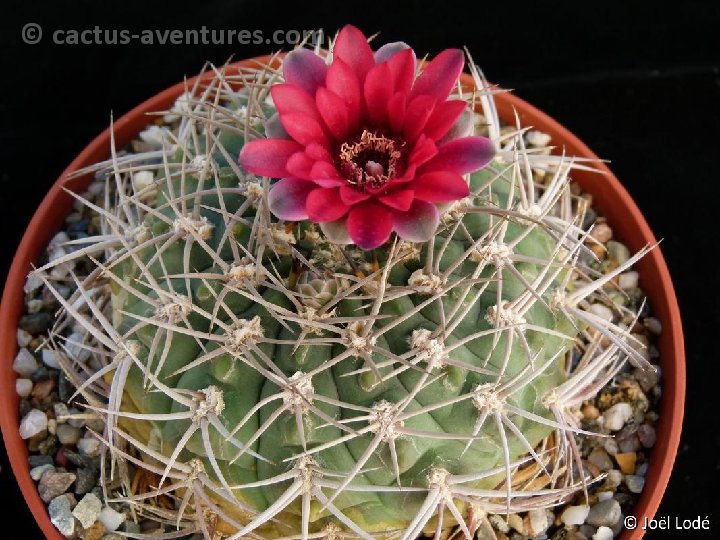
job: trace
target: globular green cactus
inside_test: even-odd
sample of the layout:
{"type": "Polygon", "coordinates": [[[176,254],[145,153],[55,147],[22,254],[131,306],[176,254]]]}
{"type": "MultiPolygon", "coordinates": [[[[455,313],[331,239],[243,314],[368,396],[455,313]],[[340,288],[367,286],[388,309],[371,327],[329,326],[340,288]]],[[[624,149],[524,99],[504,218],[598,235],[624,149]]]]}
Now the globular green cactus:
{"type": "Polygon", "coordinates": [[[269,85],[281,77],[276,70],[224,68],[186,93],[179,127],[160,149],[121,156],[95,168],[108,171],[108,207],[100,209],[104,233],[68,257],[91,255],[98,268],[69,300],[57,295],[65,310],[57,329],[80,322],[105,366],[92,375],[74,365],[71,374],[92,408],[107,417],[108,471],[128,461],[155,474],[158,481],[147,493],[112,494],[185,530],[231,537],[396,537],[406,539],[458,525],[469,536],[485,512],[540,508],[553,505],[585,484],[584,472],[576,467],[573,435],[579,431],[572,410],[615,373],[627,356],[638,356],[626,330],[594,315],[587,307],[619,270],[596,280],[584,264],[591,257],[581,225],[582,208],[568,190],[570,170],[583,165],[570,159],[525,151],[522,128],[501,136],[490,89],[472,65],[476,89],[457,96],[482,112],[498,154],[487,167],[469,176],[470,196],[445,206],[437,233],[429,242],[413,243],[396,238],[371,251],[334,243],[310,221],[280,222],[269,211],[267,194],[273,180],[248,174],[235,160],[245,141],[260,138],[275,109],[267,98],[269,85]],[[582,332],[595,338],[578,362],[570,363],[570,352],[582,332]],[[175,513],[149,505],[159,495],[174,494],[175,513]],[[535,186],[532,170],[547,170],[548,184],[535,186]]]}

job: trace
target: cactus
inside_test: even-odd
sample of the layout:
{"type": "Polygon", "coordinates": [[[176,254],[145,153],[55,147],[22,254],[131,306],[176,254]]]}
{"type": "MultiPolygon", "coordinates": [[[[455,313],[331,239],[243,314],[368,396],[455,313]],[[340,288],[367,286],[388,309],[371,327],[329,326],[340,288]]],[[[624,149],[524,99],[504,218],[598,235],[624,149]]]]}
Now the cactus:
{"type": "MultiPolygon", "coordinates": [[[[128,463],[146,470],[156,481],[145,493],[113,492],[141,512],[186,532],[201,532],[207,537],[413,537],[458,526],[470,539],[487,512],[521,511],[555,505],[590,482],[579,463],[573,436],[581,432],[572,410],[602,387],[627,360],[644,362],[627,330],[591,313],[589,303],[603,299],[611,279],[643,256],[645,249],[612,273],[597,278],[589,267],[591,232],[581,229],[583,206],[568,190],[571,170],[591,166],[581,160],[526,151],[522,126],[501,136],[492,91],[476,66],[470,65],[475,87],[458,89],[456,97],[483,113],[496,154],[487,166],[468,175],[469,195],[440,207],[437,229],[429,241],[411,242],[394,235],[371,251],[334,241],[326,226],[307,220],[281,221],[272,214],[268,195],[275,180],[251,174],[236,162],[242,147],[277,128],[269,89],[283,78],[276,65],[251,68],[218,67],[214,77],[187,89],[178,128],[157,150],[118,156],[89,169],[107,177],[106,207],[96,207],[104,231],[70,254],[36,271],[52,287],[48,269],[77,257],[90,256],[96,268],[68,299],[56,294],[64,309],[53,333],[55,346],[62,354],[64,329],[81,326],[103,367],[94,372],[63,355],[63,366],[92,410],[106,417],[104,475],[121,477],[128,463]],[[574,358],[572,352],[581,334],[590,336],[591,345],[574,358]],[[533,173],[544,170],[547,182],[536,186],[533,173]],[[170,495],[172,509],[151,502],[170,495]]],[[[462,120],[480,123],[479,113],[468,113],[462,120]]]]}

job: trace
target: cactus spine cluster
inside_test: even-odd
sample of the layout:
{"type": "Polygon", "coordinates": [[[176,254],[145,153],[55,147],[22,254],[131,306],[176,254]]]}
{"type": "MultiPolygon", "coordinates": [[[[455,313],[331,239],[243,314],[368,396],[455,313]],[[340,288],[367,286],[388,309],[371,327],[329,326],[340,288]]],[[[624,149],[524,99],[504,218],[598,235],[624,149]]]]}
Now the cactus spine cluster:
{"type": "Polygon", "coordinates": [[[51,286],[50,268],[81,256],[91,257],[97,267],[68,299],[56,294],[64,309],[53,333],[55,347],[63,353],[63,331],[81,326],[103,367],[94,372],[63,354],[63,366],[92,410],[106,417],[104,475],[120,477],[129,465],[147,470],[157,481],[144,492],[132,493],[127,485],[105,494],[184,532],[201,532],[208,538],[347,537],[408,539],[458,526],[469,539],[487,512],[521,511],[554,505],[590,482],[579,465],[573,436],[581,431],[572,410],[599,390],[628,358],[642,361],[627,331],[587,309],[613,277],[642,256],[642,251],[615,272],[598,277],[588,268],[590,231],[581,229],[583,206],[568,190],[571,170],[588,166],[579,160],[526,151],[523,127],[502,135],[490,88],[473,65],[474,86],[457,95],[483,114],[498,153],[491,165],[469,177],[471,196],[446,207],[436,237],[425,245],[395,239],[373,252],[331,243],[311,222],[281,223],[268,211],[267,195],[272,179],[251,176],[235,160],[245,141],[263,136],[264,122],[274,113],[267,89],[281,77],[277,69],[224,67],[187,90],[178,108],[179,126],[149,152],[118,155],[90,169],[107,177],[106,207],[96,207],[104,232],[37,273],[51,286]],[[570,359],[581,333],[589,337],[590,345],[570,359]],[[544,170],[547,182],[536,186],[533,174],[544,170]],[[152,505],[160,497],[169,498],[171,505],[152,505]]]}

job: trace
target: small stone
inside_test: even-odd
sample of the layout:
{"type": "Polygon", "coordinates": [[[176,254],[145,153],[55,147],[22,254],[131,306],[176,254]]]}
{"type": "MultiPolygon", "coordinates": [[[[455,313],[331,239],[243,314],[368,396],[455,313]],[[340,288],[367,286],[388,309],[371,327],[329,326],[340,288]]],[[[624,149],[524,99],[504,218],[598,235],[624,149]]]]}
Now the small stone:
{"type": "Polygon", "coordinates": [[[537,130],[532,130],[527,132],[526,137],[527,143],[532,146],[539,147],[545,147],[550,143],[551,139],[550,135],[537,130]]]}
{"type": "Polygon", "coordinates": [[[63,402],[68,402],[70,398],[75,391],[73,386],[68,379],[64,373],[65,372],[60,372],[58,379],[58,395],[59,399],[63,402]]]}
{"type": "Polygon", "coordinates": [[[15,384],[16,392],[19,396],[24,398],[30,396],[33,387],[33,383],[30,379],[20,378],[17,379],[15,384]]]}
{"type": "Polygon", "coordinates": [[[103,535],[101,539],[99,540],[125,540],[125,537],[122,536],[118,534],[112,533],[106,533],[108,534],[103,535]]]}
{"type": "Polygon", "coordinates": [[[586,519],[586,522],[597,527],[605,526],[610,527],[616,524],[619,520],[622,514],[620,504],[614,499],[610,499],[599,502],[591,507],[586,519]]]}
{"type": "Polygon", "coordinates": [[[523,519],[517,514],[513,513],[508,516],[507,522],[510,527],[515,530],[521,534],[526,534],[523,519]]]}
{"type": "Polygon", "coordinates": [[[44,474],[49,471],[55,472],[55,467],[51,464],[44,464],[33,468],[30,470],[30,474],[31,478],[35,481],[39,481],[44,474]]]}
{"type": "Polygon", "coordinates": [[[26,294],[32,293],[44,285],[43,281],[39,274],[34,272],[29,274],[25,281],[23,289],[26,294]]]}
{"type": "Polygon", "coordinates": [[[98,476],[96,470],[85,468],[80,468],[75,471],[77,477],[75,487],[75,493],[79,495],[83,495],[90,492],[95,486],[97,484],[98,476]]]}
{"type": "Polygon", "coordinates": [[[73,538],[75,535],[75,527],[76,523],[72,513],[72,509],[75,504],[75,498],[70,494],[63,494],[51,500],[48,506],[48,513],[51,521],[61,534],[67,538],[73,538]]]}
{"type": "Polygon", "coordinates": [[[73,511],[73,514],[84,528],[87,529],[97,521],[103,507],[102,502],[93,494],[86,494],[77,505],[73,511]]]}
{"type": "Polygon", "coordinates": [[[99,464],[97,458],[93,458],[68,449],[65,449],[64,453],[70,463],[74,464],[77,468],[87,468],[95,470],[99,469],[99,464]]]}
{"type": "Polygon", "coordinates": [[[624,453],[636,452],[640,449],[641,445],[637,435],[634,433],[625,437],[618,439],[619,452],[624,453]]]}
{"type": "Polygon", "coordinates": [[[648,392],[658,384],[660,375],[659,370],[656,365],[651,367],[652,368],[646,369],[639,367],[633,371],[633,375],[644,392],[648,392]]]}
{"type": "Polygon", "coordinates": [[[602,244],[606,244],[613,236],[613,232],[611,228],[605,223],[599,223],[593,228],[591,233],[591,237],[602,244]]]}
{"type": "Polygon", "coordinates": [[[538,536],[545,532],[549,525],[546,511],[543,509],[534,509],[529,511],[524,520],[525,529],[527,534],[534,537],[538,536]]]}
{"type": "Polygon", "coordinates": [[[47,429],[47,416],[43,412],[33,408],[22,420],[19,428],[19,432],[22,439],[28,439],[43,432],[47,429]]]}
{"type": "Polygon", "coordinates": [[[656,335],[660,335],[662,332],[662,324],[658,318],[652,317],[648,317],[643,320],[644,327],[645,326],[649,332],[656,335]]]}
{"type": "Polygon", "coordinates": [[[106,527],[99,521],[94,523],[82,533],[82,540],[99,540],[103,537],[106,532],[106,527]]]}
{"type": "Polygon", "coordinates": [[[81,430],[70,425],[70,424],[65,423],[61,424],[57,427],[56,434],[60,443],[64,445],[75,445],[80,438],[81,434],[81,430]]]}
{"type": "Polygon", "coordinates": [[[579,525],[585,522],[590,510],[590,507],[586,505],[580,505],[576,506],[569,506],[565,508],[560,517],[563,523],[570,526],[573,525],[579,525]]]}
{"type": "Polygon", "coordinates": [[[19,347],[27,347],[31,342],[33,338],[31,334],[24,330],[19,328],[17,331],[17,343],[19,347]]]}
{"type": "Polygon", "coordinates": [[[635,475],[644,476],[647,474],[648,465],[649,465],[647,461],[637,466],[636,467],[635,475]]]}
{"type": "Polygon", "coordinates": [[[600,413],[598,409],[594,405],[590,404],[584,404],[581,410],[585,419],[589,421],[594,421],[599,417],[600,413]]]}
{"type": "Polygon", "coordinates": [[[77,441],[77,447],[78,451],[90,457],[95,457],[99,455],[100,451],[100,441],[94,438],[82,438],[77,441]]]}
{"type": "Polygon", "coordinates": [[[74,331],[67,339],[65,346],[68,355],[79,362],[84,363],[91,357],[91,353],[84,344],[84,336],[74,331]]]}
{"type": "Polygon", "coordinates": [[[30,468],[32,468],[47,464],[54,465],[52,457],[44,455],[32,455],[28,457],[28,461],[30,468]]]}
{"type": "Polygon", "coordinates": [[[31,376],[39,367],[40,365],[32,353],[26,348],[21,348],[18,352],[13,363],[13,370],[19,375],[26,378],[31,376]]]}
{"type": "Polygon", "coordinates": [[[634,271],[631,271],[620,274],[618,277],[618,284],[621,289],[626,290],[634,289],[638,287],[639,277],[638,272],[634,271]]]}
{"type": "Polygon", "coordinates": [[[39,312],[41,313],[28,314],[21,317],[18,323],[19,327],[33,335],[43,334],[48,330],[53,323],[53,316],[47,312],[39,312]]]}
{"type": "Polygon", "coordinates": [[[105,526],[108,531],[114,531],[118,529],[125,521],[126,517],[124,513],[120,513],[109,506],[105,506],[100,513],[98,518],[101,523],[105,526]]]}
{"type": "Polygon", "coordinates": [[[613,315],[612,310],[603,304],[599,303],[595,303],[590,306],[589,311],[595,315],[604,319],[608,321],[613,321],[613,315]]]}
{"type": "Polygon", "coordinates": [[[592,526],[588,524],[583,524],[578,528],[578,532],[582,534],[586,539],[590,538],[596,533],[597,529],[597,528],[592,526]]]}
{"type": "Polygon", "coordinates": [[[44,306],[44,303],[42,299],[33,299],[26,302],[27,312],[31,314],[37,313],[41,311],[44,306]]]}
{"type": "Polygon", "coordinates": [[[620,467],[620,470],[626,475],[635,473],[635,466],[637,458],[637,454],[634,452],[629,452],[627,453],[618,453],[615,455],[615,459],[620,467]]]}
{"type": "Polygon", "coordinates": [[[599,527],[594,535],[592,535],[592,540],[613,540],[614,534],[611,528],[604,526],[599,527]]]}
{"type": "Polygon", "coordinates": [[[604,426],[611,431],[619,431],[633,415],[633,413],[631,405],[627,403],[622,402],[614,405],[605,411],[603,415],[604,419],[604,426]]]}
{"type": "Polygon", "coordinates": [[[511,529],[503,517],[498,514],[489,514],[488,517],[489,521],[494,529],[503,533],[508,533],[511,529]]]}
{"type": "Polygon", "coordinates": [[[76,478],[75,474],[69,473],[49,472],[43,475],[38,486],[38,491],[43,501],[48,502],[60,495],[66,492],[68,488],[72,485],[76,478]]]}
{"type": "Polygon", "coordinates": [[[608,454],[604,449],[600,447],[595,447],[591,452],[588,457],[588,461],[589,461],[602,471],[607,471],[613,468],[613,464],[611,459],[608,454]]]}
{"type": "Polygon", "coordinates": [[[611,240],[607,242],[606,247],[608,251],[608,255],[611,259],[615,261],[620,265],[624,264],[631,256],[630,251],[625,245],[621,243],[616,241],[611,240]]]}
{"type": "Polygon", "coordinates": [[[603,443],[603,447],[608,453],[608,454],[613,456],[618,453],[619,450],[617,442],[614,438],[606,438],[603,443]]]}
{"type": "Polygon", "coordinates": [[[33,397],[39,400],[43,400],[48,397],[56,386],[56,380],[48,378],[40,381],[36,382],[31,393],[33,397]]]}
{"type": "Polygon", "coordinates": [[[645,483],[645,479],[643,476],[635,475],[625,475],[625,483],[628,489],[632,493],[641,493],[644,487],[645,483]]]}
{"type": "Polygon", "coordinates": [[[596,494],[597,496],[598,501],[601,501],[613,498],[613,492],[611,491],[601,491],[596,494]]]}
{"type": "Polygon", "coordinates": [[[61,366],[59,360],[59,356],[58,352],[50,349],[42,349],[42,359],[44,364],[49,367],[55,369],[60,369],[61,366]]]}
{"type": "Polygon", "coordinates": [[[66,417],[69,413],[67,405],[64,403],[53,403],[53,410],[58,424],[62,424],[66,422],[65,415],[66,417]]]}

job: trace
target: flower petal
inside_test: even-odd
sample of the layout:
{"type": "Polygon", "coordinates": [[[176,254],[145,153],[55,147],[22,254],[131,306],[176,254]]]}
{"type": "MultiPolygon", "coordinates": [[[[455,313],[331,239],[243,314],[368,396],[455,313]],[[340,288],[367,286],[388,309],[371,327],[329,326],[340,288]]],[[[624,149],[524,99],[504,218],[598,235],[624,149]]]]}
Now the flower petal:
{"type": "Polygon", "coordinates": [[[407,106],[403,128],[403,133],[407,141],[414,141],[422,131],[431,115],[437,102],[434,97],[427,95],[421,95],[412,99],[407,106]]]}
{"type": "Polygon", "coordinates": [[[418,138],[408,158],[408,164],[417,168],[437,155],[438,151],[437,147],[433,140],[423,134],[421,134],[418,138]]]}
{"type": "Polygon", "coordinates": [[[360,83],[354,71],[345,63],[339,59],[335,59],[328,70],[326,81],[326,87],[344,100],[347,107],[348,117],[350,130],[355,129],[358,125],[362,110],[362,95],[360,83]]]}
{"type": "Polygon", "coordinates": [[[275,177],[279,178],[287,175],[286,164],[291,155],[303,149],[303,147],[295,141],[288,139],[258,139],[246,143],[241,150],[238,159],[239,164],[251,173],[262,176],[275,177]]]}
{"type": "Polygon", "coordinates": [[[467,103],[463,100],[450,100],[438,104],[435,108],[431,116],[428,120],[423,131],[425,135],[434,140],[438,140],[446,134],[462,114],[467,108],[467,103]]]}
{"type": "Polygon", "coordinates": [[[395,92],[402,92],[409,94],[415,75],[416,63],[415,52],[411,49],[407,49],[396,54],[386,62],[392,74],[393,88],[395,92]]]}
{"type": "Polygon", "coordinates": [[[320,144],[316,143],[311,143],[304,149],[308,156],[317,161],[325,161],[329,162],[332,161],[331,155],[326,147],[320,144]]]}
{"type": "Polygon", "coordinates": [[[286,82],[300,87],[312,96],[314,95],[319,86],[324,85],[327,72],[327,66],[324,60],[309,49],[303,48],[297,48],[287,54],[283,60],[283,72],[286,82]]]}
{"type": "Polygon", "coordinates": [[[456,83],[464,65],[464,53],[458,49],[446,49],[437,55],[425,68],[421,74],[415,81],[412,92],[412,96],[423,95],[431,95],[440,100],[445,100],[456,83]]]}
{"type": "Polygon", "coordinates": [[[379,200],[384,204],[394,209],[402,211],[407,211],[410,207],[414,199],[414,191],[411,189],[404,189],[391,194],[379,197],[379,200]]]}
{"type": "Polygon", "coordinates": [[[394,229],[402,239],[412,242],[427,242],[435,235],[439,222],[439,213],[434,204],[419,200],[415,200],[410,208],[407,212],[395,212],[394,217],[394,229]]]}
{"type": "Polygon", "coordinates": [[[362,249],[369,250],[378,247],[387,241],[393,229],[393,216],[390,210],[381,205],[372,203],[365,203],[353,207],[349,212],[346,223],[349,234],[355,244],[362,249]]]}
{"type": "Polygon", "coordinates": [[[308,181],[294,178],[285,178],[280,180],[271,187],[268,196],[269,209],[274,215],[280,219],[292,221],[300,221],[308,218],[306,207],[306,200],[308,196],[316,187],[313,183],[308,181]]]}
{"type": "Polygon", "coordinates": [[[307,196],[306,207],[309,219],[316,223],[335,221],[343,217],[347,212],[349,208],[342,200],[339,193],[339,189],[335,188],[316,188],[307,196]]]}
{"type": "Polygon", "coordinates": [[[451,170],[461,175],[481,169],[491,161],[495,154],[494,144],[488,138],[477,136],[472,136],[452,140],[438,147],[438,154],[422,167],[422,172],[441,170],[451,170]]]}
{"type": "Polygon", "coordinates": [[[392,76],[390,69],[386,63],[373,67],[368,73],[364,85],[364,95],[368,113],[371,121],[376,127],[384,124],[387,114],[387,106],[392,94],[392,88],[389,83],[392,76]]]}
{"type": "Polygon", "coordinates": [[[310,171],[315,162],[313,159],[308,156],[306,152],[300,151],[292,155],[287,161],[286,168],[289,174],[295,177],[307,180],[311,179],[310,171]]]}
{"type": "Polygon", "coordinates": [[[474,131],[474,127],[475,114],[468,108],[466,108],[450,129],[438,142],[438,144],[443,144],[454,139],[465,137],[472,135],[474,131]]]}
{"type": "Polygon", "coordinates": [[[313,143],[324,145],[328,144],[327,138],[324,133],[322,126],[310,116],[300,113],[290,113],[286,114],[281,114],[281,120],[286,130],[291,137],[304,146],[313,143]]]}
{"type": "Polygon", "coordinates": [[[366,200],[372,196],[370,194],[361,192],[349,186],[345,185],[339,188],[340,196],[344,203],[350,206],[354,205],[358,203],[366,200]]]}
{"type": "Polygon", "coordinates": [[[360,81],[364,80],[366,74],[375,64],[374,56],[366,37],[359,29],[351,25],[346,25],[339,33],[332,50],[333,60],[340,59],[353,69],[360,81]]]}
{"type": "Polygon", "coordinates": [[[270,90],[273,101],[277,110],[282,117],[283,114],[300,113],[311,117],[319,121],[320,116],[316,106],[313,97],[300,87],[287,83],[273,84],[270,90]]]}
{"type": "Polygon", "coordinates": [[[469,188],[468,184],[462,176],[452,171],[435,171],[426,173],[418,177],[411,185],[415,192],[415,198],[430,202],[445,202],[458,200],[469,195],[469,188]]]}
{"type": "Polygon", "coordinates": [[[398,42],[393,42],[387,43],[382,46],[374,53],[375,63],[378,64],[387,61],[397,53],[412,48],[407,44],[398,40],[398,42]]]}
{"type": "Polygon", "coordinates": [[[391,131],[396,134],[401,134],[406,112],[407,95],[401,92],[398,92],[392,96],[387,105],[388,113],[388,121],[391,131]]]}
{"type": "Polygon", "coordinates": [[[329,242],[342,245],[345,244],[352,244],[353,242],[348,232],[345,220],[341,219],[341,220],[330,222],[323,222],[319,224],[321,230],[328,240],[329,242]]]}
{"type": "Polygon", "coordinates": [[[332,91],[324,87],[320,87],[317,91],[316,96],[316,102],[318,110],[331,135],[337,139],[344,139],[348,133],[349,125],[347,107],[344,100],[332,91]]]}
{"type": "Polygon", "coordinates": [[[310,172],[311,179],[318,185],[324,187],[336,187],[345,185],[346,181],[340,177],[335,167],[331,163],[322,161],[317,161],[313,166],[310,172]]]}
{"type": "Polygon", "coordinates": [[[276,113],[266,120],[265,125],[265,133],[268,138],[283,138],[287,139],[289,136],[281,122],[279,113],[276,113]]]}

